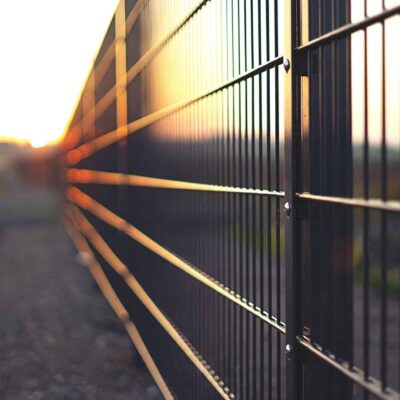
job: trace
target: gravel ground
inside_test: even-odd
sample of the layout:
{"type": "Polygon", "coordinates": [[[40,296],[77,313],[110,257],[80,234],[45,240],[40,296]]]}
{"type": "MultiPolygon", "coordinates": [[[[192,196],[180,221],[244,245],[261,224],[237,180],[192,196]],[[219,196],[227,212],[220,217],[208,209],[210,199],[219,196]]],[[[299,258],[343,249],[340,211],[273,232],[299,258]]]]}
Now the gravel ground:
{"type": "Polygon", "coordinates": [[[147,371],[136,368],[133,361],[133,347],[118,319],[94,284],[88,271],[76,262],[74,250],[62,227],[57,222],[36,223],[0,226],[0,316],[0,400],[25,399],[29,400],[60,399],[108,399],[116,400],[155,399],[162,398],[147,371]]]}

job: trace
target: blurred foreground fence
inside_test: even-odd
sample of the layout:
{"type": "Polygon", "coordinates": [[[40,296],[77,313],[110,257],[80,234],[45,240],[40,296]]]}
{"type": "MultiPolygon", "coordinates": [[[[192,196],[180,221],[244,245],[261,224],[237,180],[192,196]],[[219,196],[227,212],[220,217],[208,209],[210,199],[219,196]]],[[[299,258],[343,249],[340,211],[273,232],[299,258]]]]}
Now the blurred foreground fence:
{"type": "Polygon", "coordinates": [[[120,2],[81,96],[64,143],[67,204],[65,218],[67,228],[95,278],[122,321],[165,398],[198,399],[320,399],[399,398],[400,275],[400,60],[398,41],[400,34],[400,7],[397,1],[199,0],[128,0],[120,2]]]}

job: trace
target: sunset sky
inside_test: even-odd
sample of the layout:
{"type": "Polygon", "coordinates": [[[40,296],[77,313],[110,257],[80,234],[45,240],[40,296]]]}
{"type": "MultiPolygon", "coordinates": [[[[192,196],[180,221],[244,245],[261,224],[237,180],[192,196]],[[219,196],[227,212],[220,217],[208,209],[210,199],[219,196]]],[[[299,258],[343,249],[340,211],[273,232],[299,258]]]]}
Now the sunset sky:
{"type": "MultiPolygon", "coordinates": [[[[96,54],[117,4],[117,0],[0,0],[0,47],[2,51],[2,61],[0,65],[0,140],[11,140],[31,143],[35,148],[58,140],[63,134],[94,58],[96,54]]],[[[387,91],[387,103],[391,117],[387,119],[387,140],[389,144],[398,145],[399,139],[397,134],[400,124],[399,116],[396,110],[400,101],[398,89],[400,82],[399,73],[400,58],[397,51],[399,32],[398,16],[387,20],[386,51],[387,55],[386,70],[388,84],[387,91]]],[[[363,72],[364,32],[358,32],[352,36],[352,58],[357,61],[352,64],[353,106],[353,115],[360,118],[353,118],[353,137],[355,142],[363,140],[364,131],[363,120],[363,72]]],[[[376,78],[382,75],[382,64],[371,59],[368,68],[368,78],[373,77],[369,86],[369,107],[376,111],[370,114],[370,142],[377,144],[380,140],[380,135],[373,132],[381,125],[379,110],[381,81],[376,78]]],[[[369,55],[381,54],[382,31],[378,25],[368,28],[369,55]]],[[[364,17],[364,0],[352,0],[352,20],[356,21],[364,17]]],[[[203,41],[208,53],[213,55],[217,51],[211,50],[214,25],[210,25],[209,39],[203,41]]],[[[380,10],[381,2],[370,0],[368,4],[367,14],[371,15],[380,10]]],[[[179,83],[185,77],[190,83],[191,71],[179,71],[179,83]]],[[[164,85],[170,85],[174,88],[178,87],[175,81],[161,77],[157,80],[162,80],[164,85]]],[[[185,89],[185,85],[180,84],[180,90],[166,90],[162,92],[174,95],[185,89]]],[[[400,0],[385,0],[387,8],[399,4],[400,0]]],[[[177,51],[183,53],[191,50],[182,46],[177,51]]],[[[205,72],[209,82],[213,68],[205,72]]],[[[170,75],[170,71],[165,67],[165,74],[170,75]]],[[[214,65],[211,60],[205,67],[214,65]]]]}
{"type": "Polygon", "coordinates": [[[117,0],[0,0],[0,47],[2,51],[2,60],[0,66],[0,140],[29,141],[35,148],[57,140],[63,133],[88,72],[99,47],[117,4],[117,0]]]}

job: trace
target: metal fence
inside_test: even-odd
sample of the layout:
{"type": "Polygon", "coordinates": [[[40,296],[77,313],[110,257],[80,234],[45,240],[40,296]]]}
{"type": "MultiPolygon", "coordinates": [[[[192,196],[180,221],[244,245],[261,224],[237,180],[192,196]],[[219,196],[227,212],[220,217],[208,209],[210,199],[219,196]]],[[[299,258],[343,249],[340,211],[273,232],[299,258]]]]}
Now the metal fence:
{"type": "Polygon", "coordinates": [[[399,1],[317,0],[184,0],[126,0],[119,4],[80,99],[64,141],[67,203],[64,221],[83,258],[124,325],[165,398],[198,399],[359,399],[363,398],[398,399],[400,387],[400,217],[400,17],[399,1]]]}

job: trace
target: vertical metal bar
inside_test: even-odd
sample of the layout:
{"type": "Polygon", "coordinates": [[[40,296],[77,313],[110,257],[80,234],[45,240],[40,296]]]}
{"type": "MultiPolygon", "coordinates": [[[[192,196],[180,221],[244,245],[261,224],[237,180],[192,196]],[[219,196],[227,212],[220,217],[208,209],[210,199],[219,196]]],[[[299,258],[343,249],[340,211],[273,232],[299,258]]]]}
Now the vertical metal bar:
{"type": "MultiPolygon", "coordinates": [[[[200,181],[200,177],[199,174],[201,170],[201,166],[199,154],[199,138],[200,102],[193,104],[193,113],[194,119],[193,130],[195,147],[194,152],[194,166],[197,180],[200,181]]],[[[199,69],[200,48],[199,41],[198,18],[194,22],[194,42],[195,54],[194,71],[196,90],[197,94],[200,90],[199,69]]],[[[196,305],[196,315],[198,315],[196,326],[196,343],[200,348],[201,336],[201,327],[200,323],[201,313],[201,287],[197,284],[195,293],[196,299],[195,301],[196,305]]],[[[194,222],[196,226],[199,226],[199,199],[200,193],[196,191],[194,198],[194,209],[195,217],[194,222]]],[[[200,259],[199,255],[200,249],[199,242],[200,244],[199,230],[197,229],[195,234],[196,262],[200,264],[200,259]]],[[[197,394],[199,398],[201,394],[200,379],[198,373],[196,382],[198,390],[197,394]]]]}
{"type": "MultiPolygon", "coordinates": [[[[257,304],[258,301],[257,296],[257,226],[258,228],[256,211],[257,205],[257,198],[253,194],[252,199],[252,223],[253,227],[252,236],[252,287],[252,298],[253,304],[257,304]]],[[[256,130],[255,125],[255,77],[251,77],[251,116],[252,138],[252,153],[251,157],[252,163],[252,187],[256,189],[256,138],[255,134],[256,130]]],[[[257,397],[257,346],[257,320],[253,315],[252,320],[252,339],[253,343],[252,350],[252,389],[252,399],[257,397]]],[[[255,23],[254,16],[254,8],[256,5],[252,2],[250,7],[251,51],[251,68],[254,68],[256,63],[255,59],[254,28],[255,23]]]]}
{"type": "MultiPolygon", "coordinates": [[[[276,248],[276,317],[279,322],[281,319],[281,292],[280,288],[281,276],[281,243],[280,236],[281,232],[280,228],[280,198],[276,198],[275,205],[276,211],[275,226],[276,248]]],[[[276,185],[274,189],[280,192],[280,125],[279,92],[279,74],[278,67],[274,67],[275,77],[275,92],[274,94],[275,104],[275,179],[276,185]]],[[[281,356],[280,352],[281,346],[281,335],[276,333],[276,374],[277,378],[276,391],[276,398],[279,400],[281,397],[281,356]]],[[[278,58],[279,52],[278,46],[279,40],[278,0],[274,0],[274,56],[278,58]]]]}
{"type": "MultiPolygon", "coordinates": [[[[233,262],[232,281],[235,292],[239,294],[239,264],[236,244],[240,242],[239,237],[237,205],[238,206],[238,195],[232,194],[232,223],[232,235],[231,248],[233,262]]],[[[237,133],[236,116],[238,112],[236,108],[237,90],[237,85],[233,85],[231,92],[232,116],[231,115],[232,127],[231,139],[232,145],[231,161],[232,169],[231,167],[232,175],[231,182],[233,186],[238,186],[238,181],[237,166],[238,160],[237,151],[238,137],[237,133]]],[[[232,338],[233,344],[233,357],[232,382],[235,382],[235,393],[239,393],[240,387],[239,371],[240,355],[239,345],[240,337],[239,327],[238,308],[232,304],[233,324],[232,328],[233,332],[232,338]]],[[[236,54],[235,44],[236,38],[234,25],[235,23],[235,1],[231,0],[230,5],[230,27],[231,55],[231,78],[237,73],[237,67],[236,62],[238,58],[236,54]]]]}
{"type": "Polygon", "coordinates": [[[126,72],[127,68],[126,59],[126,37],[125,14],[125,0],[120,0],[115,16],[115,52],[116,74],[116,97],[117,129],[120,139],[125,138],[128,132],[127,127],[127,121],[128,117],[127,112],[127,94],[126,90],[127,86],[126,72]]]}
{"type": "MultiPolygon", "coordinates": [[[[267,203],[267,235],[268,239],[267,246],[267,292],[266,305],[269,315],[272,315],[272,212],[271,214],[272,199],[268,196],[267,203]]],[[[271,72],[269,69],[266,73],[266,83],[267,131],[267,181],[267,189],[273,190],[272,183],[272,171],[271,148],[271,86],[270,84],[271,72]]],[[[268,341],[267,346],[267,355],[268,359],[267,364],[267,370],[268,378],[267,382],[268,398],[272,398],[272,329],[269,324],[267,331],[267,337],[268,341]]],[[[266,20],[266,51],[267,61],[271,58],[270,18],[270,2],[268,1],[266,5],[266,12],[265,16],[266,20]]]]}
{"type": "MultiPolygon", "coordinates": [[[[351,35],[348,39],[346,50],[346,56],[349,61],[348,62],[346,73],[348,77],[348,88],[346,93],[347,99],[346,103],[347,113],[348,141],[349,145],[346,153],[352,173],[348,187],[349,192],[353,197],[353,185],[354,175],[352,134],[351,130],[352,122],[352,118],[353,118],[351,109],[352,105],[352,62],[353,62],[351,53],[351,35]]],[[[349,312],[349,317],[347,322],[350,332],[352,332],[352,350],[349,359],[349,369],[353,371],[354,365],[354,350],[355,346],[354,341],[354,306],[353,308],[352,316],[349,312]]],[[[349,231],[353,241],[354,241],[354,233],[353,229],[354,219],[354,212],[352,208],[349,212],[351,215],[351,219],[349,223],[349,231]]],[[[349,277],[349,292],[354,303],[354,273],[352,273],[351,280],[349,277]]],[[[347,0],[346,5],[346,20],[351,21],[351,0],[347,0]]],[[[353,266],[353,256],[354,246],[351,245],[349,253],[349,264],[353,266]]]]}
{"type": "MultiPolygon", "coordinates": [[[[201,151],[200,159],[203,167],[201,179],[201,182],[206,182],[207,172],[207,166],[206,162],[207,156],[207,148],[205,143],[204,145],[204,140],[207,133],[207,104],[208,98],[202,100],[201,105],[200,134],[202,139],[200,143],[201,151]]],[[[200,223],[201,231],[200,250],[201,260],[199,265],[203,266],[207,264],[207,259],[208,255],[207,248],[207,232],[205,232],[204,222],[206,219],[206,204],[205,200],[207,197],[207,193],[202,193],[200,196],[200,223]]],[[[201,287],[201,294],[202,297],[201,302],[202,311],[201,326],[201,330],[206,331],[208,310],[208,300],[206,296],[206,291],[204,287],[201,287]]],[[[208,344],[208,339],[207,334],[200,335],[202,339],[201,348],[203,355],[208,344]]],[[[199,67],[203,72],[205,65],[204,58],[203,56],[199,67]]],[[[204,386],[204,397],[206,392],[204,386]]]]}
{"type": "MultiPolygon", "coordinates": [[[[337,42],[333,41],[331,45],[332,63],[330,72],[331,86],[330,84],[331,98],[331,109],[330,150],[331,167],[328,171],[329,193],[333,194],[337,194],[337,178],[334,171],[337,171],[337,156],[338,152],[337,145],[337,133],[338,127],[337,114],[337,101],[338,93],[337,85],[341,84],[337,78],[337,42]]],[[[332,323],[327,322],[327,327],[325,339],[325,346],[332,349],[336,352],[339,350],[337,344],[338,340],[335,336],[335,332],[340,332],[341,319],[336,317],[336,313],[343,314],[343,309],[339,307],[336,298],[336,292],[335,292],[337,277],[334,271],[338,256],[334,251],[329,250],[332,257],[331,272],[331,280],[328,274],[324,271],[329,280],[329,290],[326,291],[326,297],[330,297],[329,306],[326,310],[329,315],[332,315],[332,323]]],[[[329,207],[329,219],[331,219],[331,235],[327,236],[328,240],[327,246],[330,243],[334,243],[337,239],[337,235],[334,218],[335,212],[334,207],[329,207]]],[[[331,13],[331,30],[335,29],[337,24],[336,19],[336,0],[332,1],[330,13],[331,13]]],[[[339,378],[333,373],[328,372],[326,377],[328,386],[339,386],[338,382],[339,378]]],[[[342,390],[340,389],[332,390],[329,395],[334,399],[336,390],[342,390]]],[[[348,397],[343,393],[344,400],[348,397]]]]}
{"type": "MultiPolygon", "coordinates": [[[[239,237],[238,244],[239,248],[238,267],[239,277],[238,275],[239,292],[241,296],[244,296],[245,282],[245,264],[243,264],[244,256],[244,240],[245,242],[243,222],[244,221],[243,210],[243,196],[239,195],[238,197],[239,217],[238,222],[239,237]]],[[[238,107],[237,111],[238,115],[238,124],[237,128],[238,132],[237,138],[238,154],[238,179],[240,188],[244,186],[244,176],[245,172],[243,168],[243,157],[242,106],[242,82],[238,82],[238,107]]],[[[238,309],[239,319],[239,367],[238,371],[239,375],[239,397],[244,399],[244,365],[245,359],[244,350],[244,312],[242,308],[238,309]]],[[[237,0],[237,47],[238,69],[238,74],[242,74],[242,64],[241,59],[242,55],[241,46],[241,19],[240,8],[241,0],[237,0]]]]}
{"type": "MultiPolygon", "coordinates": [[[[385,211],[382,211],[381,216],[381,287],[381,325],[380,340],[381,364],[380,368],[381,388],[383,392],[386,389],[387,383],[387,216],[385,211]]],[[[383,201],[387,201],[387,160],[386,137],[386,78],[385,73],[386,63],[385,59],[386,55],[385,46],[385,21],[381,23],[382,29],[382,83],[382,94],[381,92],[382,100],[382,133],[381,156],[381,196],[383,201]]],[[[385,8],[385,2],[382,0],[382,8],[385,8]]]]}
{"type": "MultiPolygon", "coordinates": [[[[260,234],[259,243],[259,266],[260,270],[259,279],[260,303],[260,309],[264,311],[264,266],[265,264],[264,255],[264,201],[263,196],[259,196],[259,205],[260,213],[259,217],[260,223],[259,236],[260,234]]],[[[262,76],[260,73],[258,86],[259,88],[259,106],[258,104],[259,112],[259,119],[258,123],[259,129],[259,140],[258,144],[259,148],[259,187],[262,191],[264,187],[264,183],[263,179],[264,175],[263,170],[264,166],[263,139],[263,105],[262,76]]],[[[259,387],[260,385],[259,394],[260,398],[264,398],[264,323],[260,320],[260,331],[259,335],[260,347],[259,351],[260,357],[260,378],[259,387]]],[[[258,0],[258,63],[260,66],[262,59],[262,51],[261,16],[262,9],[261,8],[261,0],[258,0]]]]}
{"type": "Polygon", "coordinates": [[[286,370],[286,377],[287,399],[292,400],[299,399],[302,393],[300,380],[301,358],[300,350],[297,341],[297,336],[300,332],[300,322],[299,305],[300,301],[299,274],[298,268],[299,262],[296,245],[296,220],[297,216],[295,200],[296,184],[296,147],[297,125],[295,117],[296,103],[296,90],[294,54],[294,48],[297,42],[298,23],[296,14],[297,0],[285,0],[284,5],[285,36],[284,41],[284,63],[285,71],[284,82],[285,108],[284,113],[285,119],[284,124],[285,146],[285,206],[289,215],[285,221],[285,235],[286,301],[286,351],[287,355],[286,370]]]}
{"type": "MultiPolygon", "coordinates": [[[[226,194],[227,202],[227,229],[228,239],[227,237],[228,247],[227,266],[226,266],[228,275],[227,280],[229,287],[234,287],[234,273],[233,256],[232,252],[234,223],[232,214],[233,196],[232,194],[226,194]]],[[[231,100],[233,89],[231,87],[226,89],[226,96],[227,100],[226,104],[227,110],[226,109],[227,151],[227,185],[233,185],[233,166],[231,166],[232,154],[232,145],[233,129],[231,125],[232,114],[231,109],[231,100]]],[[[233,356],[229,357],[227,355],[228,380],[230,387],[233,389],[235,360],[235,346],[233,336],[234,326],[232,330],[232,322],[234,322],[233,312],[234,314],[233,304],[228,304],[228,319],[227,332],[229,346],[229,350],[233,356]]],[[[226,0],[226,25],[225,29],[226,33],[226,79],[229,79],[230,66],[233,67],[232,61],[229,57],[230,51],[232,51],[232,46],[230,49],[230,39],[231,41],[230,29],[232,21],[229,17],[229,5],[232,5],[232,1],[226,0]]]]}
{"type": "MultiPolygon", "coordinates": [[[[251,212],[250,207],[250,200],[249,196],[245,196],[244,202],[245,212],[245,259],[243,264],[245,276],[245,281],[246,285],[245,290],[245,298],[250,302],[250,276],[251,272],[250,247],[250,216],[251,212]]],[[[251,148],[249,140],[249,122],[248,118],[249,108],[248,100],[249,82],[250,81],[246,80],[243,82],[244,88],[244,149],[245,153],[244,162],[244,171],[245,169],[244,183],[245,187],[250,187],[251,184],[250,179],[251,172],[249,152],[249,147],[251,148]]],[[[246,357],[245,368],[245,387],[246,389],[244,398],[250,398],[250,314],[246,311],[244,315],[245,331],[245,337],[246,347],[245,351],[246,357]]],[[[248,14],[247,4],[244,0],[243,5],[243,19],[244,63],[244,71],[247,71],[249,67],[248,62],[249,49],[248,48],[248,20],[247,22],[248,14]]]]}
{"type": "MultiPolygon", "coordinates": [[[[369,275],[370,271],[369,264],[369,212],[366,207],[363,211],[363,263],[364,267],[363,286],[363,357],[364,379],[368,381],[370,370],[369,350],[370,336],[369,311],[369,275]]],[[[369,194],[369,156],[368,133],[368,41],[367,28],[364,31],[364,87],[364,142],[363,173],[363,182],[364,198],[368,200],[369,194]]],[[[367,16],[367,0],[364,0],[364,15],[367,16]]],[[[364,398],[368,399],[368,392],[364,390],[364,398]]]]}
{"type": "Polygon", "coordinates": [[[91,72],[87,81],[86,87],[83,93],[82,101],[83,117],[81,122],[84,136],[85,134],[85,142],[90,140],[94,138],[95,134],[95,103],[96,105],[95,96],[95,71],[94,66],[91,72]]]}
{"type": "MultiPolygon", "coordinates": [[[[127,173],[127,138],[128,130],[127,126],[128,122],[127,85],[127,81],[126,74],[127,70],[126,55],[126,23],[125,0],[120,0],[115,15],[115,55],[116,101],[116,126],[119,139],[117,147],[117,166],[118,172],[127,173]]],[[[118,192],[117,205],[119,214],[122,218],[126,219],[126,204],[127,192],[125,186],[118,186],[118,192]]]]}
{"type": "MultiPolygon", "coordinates": [[[[225,268],[227,264],[227,255],[226,251],[227,247],[226,214],[226,197],[224,193],[219,196],[220,200],[219,210],[220,216],[220,227],[218,232],[221,242],[221,281],[227,286],[227,276],[225,268]]],[[[218,92],[219,100],[218,104],[219,110],[219,121],[221,144],[220,152],[221,161],[220,166],[221,170],[220,177],[220,184],[226,185],[226,171],[227,173],[226,162],[225,111],[225,102],[224,104],[225,91],[218,92]]],[[[222,319],[220,340],[221,342],[221,353],[220,368],[222,379],[227,380],[228,371],[227,370],[225,360],[227,356],[228,341],[226,339],[226,332],[228,313],[226,307],[226,301],[221,298],[221,302],[220,311],[223,315],[222,319]]],[[[219,44],[220,52],[217,52],[219,63],[219,82],[224,81],[225,73],[223,59],[225,55],[223,51],[224,47],[224,33],[225,29],[224,22],[224,2],[219,2],[219,44]]],[[[228,380],[226,385],[231,386],[228,380]]]]}

